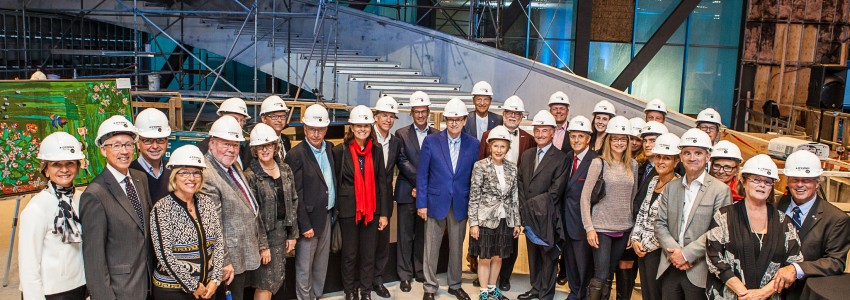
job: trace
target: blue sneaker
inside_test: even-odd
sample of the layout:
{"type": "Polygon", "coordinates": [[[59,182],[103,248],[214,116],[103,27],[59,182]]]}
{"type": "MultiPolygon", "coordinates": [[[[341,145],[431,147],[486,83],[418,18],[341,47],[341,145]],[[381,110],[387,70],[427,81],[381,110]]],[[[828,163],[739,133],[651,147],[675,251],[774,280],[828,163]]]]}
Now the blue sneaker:
{"type": "Polygon", "coordinates": [[[510,299],[505,296],[504,296],[498,288],[495,289],[489,293],[490,299],[491,300],[508,300],[510,299]]]}
{"type": "Polygon", "coordinates": [[[481,292],[479,295],[479,300],[489,300],[489,294],[486,292],[481,292]]]}

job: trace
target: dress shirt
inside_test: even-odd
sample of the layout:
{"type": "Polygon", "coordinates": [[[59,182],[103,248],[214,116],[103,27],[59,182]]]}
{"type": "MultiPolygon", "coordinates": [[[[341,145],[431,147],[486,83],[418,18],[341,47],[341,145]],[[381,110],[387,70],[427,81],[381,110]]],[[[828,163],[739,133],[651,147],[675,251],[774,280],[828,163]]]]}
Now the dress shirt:
{"type": "Polygon", "coordinates": [[[377,128],[378,127],[373,127],[377,138],[377,141],[381,146],[383,154],[384,162],[385,169],[389,162],[389,157],[388,159],[389,151],[389,144],[392,137],[390,133],[385,139],[377,128]]]}
{"type": "Polygon", "coordinates": [[[560,150],[566,137],[566,130],[569,122],[565,121],[564,123],[559,126],[556,126],[555,130],[555,134],[553,140],[553,144],[554,144],[556,148],[560,150]]]}
{"type": "MultiPolygon", "coordinates": [[[[799,206],[792,200],[786,210],[785,214],[790,218],[792,218],[792,211],[794,207],[799,207],[800,211],[801,211],[800,216],[800,224],[801,228],[804,222],[805,223],[806,218],[813,205],[817,198],[816,194],[813,198],[799,206]]],[[[799,266],[798,263],[792,263],[796,271],[796,278],[799,279],[803,278],[805,274],[799,266]]]]}
{"type": "MultiPolygon", "coordinates": [[[[120,186],[122,191],[124,192],[126,197],[127,190],[126,187],[125,178],[130,177],[130,174],[128,169],[127,174],[122,174],[117,170],[109,164],[108,163],[106,167],[118,182],[120,186]]],[[[132,182],[132,178],[130,178],[130,182],[132,182]]]]}
{"type": "Polygon", "coordinates": [[[509,136],[510,140],[510,146],[509,150],[506,154],[505,159],[511,162],[516,163],[518,162],[519,154],[519,149],[520,145],[519,136],[519,128],[512,130],[508,131],[512,134],[509,136]]]}
{"type": "Polygon", "coordinates": [[[549,143],[549,144],[545,146],[542,148],[537,147],[537,154],[535,166],[535,169],[545,155],[547,151],[551,148],[552,144],[553,143],[549,143]]]}
{"type": "Polygon", "coordinates": [[[430,128],[430,126],[426,124],[425,129],[421,130],[414,124],[413,128],[414,128],[419,144],[420,151],[424,140],[424,139],[428,134],[428,132],[430,128]]]}
{"type": "Polygon", "coordinates": [[[333,179],[333,171],[330,166],[330,163],[327,157],[326,152],[326,142],[322,141],[321,149],[317,149],[308,143],[308,145],[312,151],[319,165],[320,169],[322,173],[327,186],[328,186],[328,210],[332,209],[335,205],[335,185],[333,179]]]}
{"type": "Polygon", "coordinates": [[[459,134],[457,138],[451,138],[451,136],[447,134],[448,138],[448,142],[450,153],[453,172],[455,172],[459,155],[461,139],[461,134],[460,136],[459,134]]]}
{"type": "Polygon", "coordinates": [[[250,190],[247,184],[243,179],[242,175],[234,169],[232,164],[230,168],[227,168],[216,159],[214,159],[216,165],[220,168],[226,173],[230,174],[229,170],[233,170],[232,175],[236,180],[236,184],[242,188],[242,192],[249,198],[248,200],[255,214],[257,214],[259,207],[256,201],[252,197],[251,193],[248,191],[250,190]]]}
{"type": "Polygon", "coordinates": [[[157,179],[162,175],[163,171],[163,166],[162,161],[160,161],[159,168],[159,173],[156,173],[156,172],[152,165],[144,159],[144,157],[140,155],[138,158],[138,161],[145,171],[146,172],[154,178],[157,179]]]}
{"type": "MultiPolygon", "coordinates": [[[[497,165],[493,164],[497,177],[499,184],[499,190],[504,191],[507,185],[504,170],[504,165],[497,165]]],[[[506,218],[507,216],[504,202],[502,202],[498,208],[497,215],[501,218],[506,218]]]]}
{"type": "Polygon", "coordinates": [[[704,179],[706,175],[706,172],[702,172],[694,181],[689,184],[687,182],[687,177],[683,177],[682,184],[685,190],[685,195],[683,208],[682,215],[679,231],[678,238],[678,242],[680,246],[684,247],[683,243],[685,230],[686,230],[685,225],[690,216],[689,216],[691,208],[696,200],[699,191],[701,187],[704,183],[704,179]]]}
{"type": "Polygon", "coordinates": [[[480,141],[484,132],[487,131],[489,115],[485,115],[485,117],[481,117],[476,114],[476,138],[480,141]]]}

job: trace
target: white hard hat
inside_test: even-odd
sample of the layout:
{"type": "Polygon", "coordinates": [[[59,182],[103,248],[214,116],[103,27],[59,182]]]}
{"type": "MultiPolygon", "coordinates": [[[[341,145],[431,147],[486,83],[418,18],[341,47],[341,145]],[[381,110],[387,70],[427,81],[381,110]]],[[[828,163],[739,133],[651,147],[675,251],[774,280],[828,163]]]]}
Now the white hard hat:
{"type": "Polygon", "coordinates": [[[511,135],[509,131],[506,126],[500,125],[493,128],[493,129],[489,131],[487,140],[485,141],[488,143],[493,140],[500,140],[511,141],[511,135]]]}
{"type": "Polygon", "coordinates": [[[240,142],[245,140],[241,125],[234,117],[225,115],[221,117],[213,123],[209,131],[209,136],[220,138],[225,140],[232,141],[240,142]]]}
{"type": "Polygon", "coordinates": [[[553,115],[547,110],[540,110],[533,118],[532,125],[537,126],[551,126],[556,127],[557,125],[553,115]]]}
{"type": "Polygon", "coordinates": [[[313,127],[327,127],[330,123],[328,111],[325,107],[319,104],[313,104],[307,108],[302,119],[302,121],[305,125],[313,127]]]}
{"type": "Polygon", "coordinates": [[[524,112],[524,104],[522,99],[516,95],[513,95],[508,98],[505,101],[502,106],[504,110],[515,111],[520,112],[524,112]]]}
{"type": "Polygon", "coordinates": [[[821,163],[817,155],[806,150],[798,150],[787,157],[784,170],[784,175],[792,177],[817,177],[822,175],[824,171],[822,168],[821,163]]]}
{"type": "Polygon", "coordinates": [[[474,95],[482,95],[491,96],[493,95],[493,91],[491,85],[485,81],[479,81],[473,86],[471,94],[474,95]]]}
{"type": "Polygon", "coordinates": [[[712,148],[712,143],[709,136],[704,132],[696,128],[692,128],[688,130],[681,136],[680,149],[686,147],[698,147],[703,148],[710,152],[712,148]]]}
{"type": "Polygon", "coordinates": [[[721,125],[721,117],[720,115],[715,109],[711,108],[707,108],[703,110],[698,114],[696,122],[699,123],[704,122],[711,123],[719,125],[721,125]]]}
{"type": "Polygon", "coordinates": [[[411,107],[422,106],[429,106],[431,105],[430,98],[428,94],[422,91],[416,91],[410,96],[409,103],[410,108],[411,107]]]}
{"type": "Polygon", "coordinates": [[[398,108],[398,104],[396,100],[392,97],[388,96],[384,96],[379,98],[375,105],[375,110],[378,111],[387,112],[397,114],[399,113],[398,108]]]}
{"type": "Polygon", "coordinates": [[[221,116],[224,113],[234,113],[242,115],[249,119],[250,119],[250,115],[248,115],[247,108],[246,104],[244,100],[240,98],[229,98],[222,102],[217,111],[217,115],[221,116]]]}
{"type": "Polygon", "coordinates": [[[171,129],[166,115],[160,110],[153,108],[147,108],[139,113],[136,117],[135,125],[138,131],[139,136],[152,139],[165,138],[171,134],[171,129]]]}
{"type": "Polygon", "coordinates": [[[131,135],[134,140],[138,139],[138,134],[137,130],[134,125],[123,116],[121,115],[116,115],[109,118],[100,124],[95,141],[98,147],[102,146],[103,141],[102,140],[103,137],[110,134],[119,132],[124,133],[131,135]]]}
{"type": "Polygon", "coordinates": [[[679,155],[681,151],[679,147],[680,145],[680,141],[679,137],[674,134],[670,133],[664,133],[657,137],[654,146],[651,150],[653,154],[666,155],[673,155],[671,156],[679,155]]]}
{"type": "Polygon", "coordinates": [[[249,146],[257,146],[266,144],[278,141],[280,138],[277,132],[270,126],[263,123],[259,123],[254,126],[251,132],[249,140],[249,146]]]}
{"type": "Polygon", "coordinates": [[[667,114],[667,109],[666,105],[662,100],[658,99],[653,99],[647,103],[646,107],[644,110],[644,112],[652,111],[656,111],[661,112],[665,114],[667,114]]]}
{"type": "Polygon", "coordinates": [[[82,149],[82,144],[75,138],[71,135],[65,132],[54,132],[43,139],[40,144],[37,159],[44,161],[55,161],[78,160],[86,159],[82,149]]]}
{"type": "Polygon", "coordinates": [[[594,114],[603,114],[616,115],[614,106],[610,102],[606,100],[602,100],[597,103],[594,108],[593,113],[594,114]]]}
{"type": "Polygon", "coordinates": [[[551,95],[548,102],[548,105],[557,104],[571,105],[570,104],[569,97],[564,93],[560,91],[557,91],[551,95]]]}
{"type": "Polygon", "coordinates": [[[588,133],[592,133],[592,124],[590,120],[583,116],[579,115],[570,120],[568,126],[567,131],[580,131],[588,133]]]}
{"type": "Polygon", "coordinates": [[[468,111],[466,106],[463,101],[458,98],[453,98],[449,100],[445,106],[443,115],[446,117],[462,117],[468,115],[468,111]]]}
{"type": "Polygon", "coordinates": [[[632,131],[630,121],[623,116],[616,116],[611,118],[607,125],[606,134],[614,134],[631,135],[632,131]]]}
{"type": "Polygon", "coordinates": [[[349,124],[374,124],[374,120],[372,112],[367,106],[363,105],[358,105],[351,110],[349,116],[349,124]]]}
{"type": "Polygon", "coordinates": [[[184,145],[172,151],[167,166],[170,170],[176,167],[195,167],[203,169],[206,168],[204,155],[198,147],[194,145],[184,145]]]}
{"type": "Polygon", "coordinates": [[[743,174],[750,174],[763,176],[771,178],[775,180],[779,180],[778,173],[778,168],[772,159],[768,155],[764,154],[759,154],[752,157],[746,161],[740,171],[743,174]]]}
{"type": "Polygon", "coordinates": [[[650,121],[645,123],[645,125],[641,131],[641,136],[644,136],[652,134],[659,135],[669,132],[666,126],[662,123],[655,121],[650,121]]]}
{"type": "Polygon", "coordinates": [[[739,161],[739,162],[743,160],[742,157],[741,152],[738,146],[731,142],[726,140],[721,140],[714,145],[712,149],[711,156],[712,159],[719,158],[724,158],[733,159],[739,161]]]}
{"type": "Polygon", "coordinates": [[[276,95],[272,95],[263,100],[261,107],[260,115],[264,115],[268,113],[280,111],[288,111],[290,110],[287,106],[284,100],[280,97],[276,95]]]}
{"type": "Polygon", "coordinates": [[[644,119],[639,117],[637,117],[629,119],[629,121],[632,129],[631,134],[632,136],[640,138],[642,133],[643,127],[644,127],[646,123],[644,119]]]}

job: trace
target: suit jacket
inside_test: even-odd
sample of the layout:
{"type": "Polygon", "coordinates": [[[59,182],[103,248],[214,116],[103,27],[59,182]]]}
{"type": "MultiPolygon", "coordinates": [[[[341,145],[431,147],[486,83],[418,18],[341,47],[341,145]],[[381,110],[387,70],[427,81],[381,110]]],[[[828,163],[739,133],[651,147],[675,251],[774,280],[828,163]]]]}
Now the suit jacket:
{"type": "Polygon", "coordinates": [[[154,260],[149,229],[151,202],[148,191],[148,185],[145,173],[130,168],[129,174],[137,192],[145,220],[143,225],[130,201],[119,183],[109,170],[105,168],[90,184],[80,197],[80,217],[83,235],[83,255],[87,286],[91,293],[91,299],[147,299],[154,260]]]}
{"type": "Polygon", "coordinates": [[[417,171],[416,187],[417,191],[416,208],[428,208],[427,216],[441,220],[446,218],[451,208],[457,221],[467,219],[471,174],[478,152],[479,143],[474,137],[464,133],[460,134],[461,143],[456,164],[456,170],[452,169],[451,155],[448,143],[448,135],[446,130],[428,136],[424,139],[417,171]]]}
{"type": "MultiPolygon", "coordinates": [[[[299,201],[297,221],[299,232],[303,233],[313,229],[316,236],[320,236],[325,228],[324,227],[328,217],[328,189],[330,185],[336,185],[335,181],[330,183],[326,183],[317,160],[316,159],[308,142],[304,141],[295,146],[286,156],[285,163],[289,165],[293,172],[295,184],[299,201]]],[[[326,153],[329,162],[331,166],[331,170],[335,170],[334,165],[334,161],[332,153],[333,143],[325,141],[326,153]]],[[[331,177],[337,177],[333,173],[331,177]]]]}
{"type": "MultiPolygon", "coordinates": [[[[399,175],[396,180],[396,184],[394,192],[394,199],[400,204],[407,204],[414,203],[414,199],[411,195],[412,189],[416,186],[417,169],[420,152],[420,145],[415,131],[414,124],[398,129],[395,134],[396,139],[400,142],[400,149],[397,164],[399,171],[399,175]]],[[[428,135],[438,132],[438,131],[428,126],[428,135]]]]}
{"type": "MultiPolygon", "coordinates": [[[[388,201],[387,218],[391,217],[393,213],[393,178],[395,174],[394,170],[399,162],[399,158],[402,147],[402,143],[397,136],[393,136],[389,141],[389,148],[387,158],[385,162],[386,165],[384,175],[384,187],[388,201]]],[[[382,151],[380,155],[384,155],[382,151]]],[[[410,194],[408,191],[408,197],[410,194]]]]}
{"type": "Polygon", "coordinates": [[[581,194],[585,183],[586,177],[592,161],[598,156],[594,151],[588,150],[584,157],[580,162],[574,174],[570,175],[573,167],[573,157],[577,154],[571,151],[565,156],[567,169],[567,174],[566,185],[564,193],[564,200],[561,206],[566,231],[570,239],[575,240],[586,240],[586,232],[581,217],[581,194]]]}
{"type": "MultiPolygon", "coordinates": [[[[787,299],[799,299],[802,289],[805,284],[805,278],[810,277],[830,276],[842,274],[845,268],[845,260],[850,249],[850,217],[842,211],[819,196],[815,201],[798,232],[804,261],[797,264],[805,274],[804,279],[797,281],[788,292],[787,299]]],[[[791,202],[791,196],[784,196],[779,201],[777,207],[784,214],[791,202]]]]}
{"type": "Polygon", "coordinates": [[[726,184],[705,173],[704,181],[692,205],[689,215],[689,219],[685,222],[684,247],[679,247],[678,240],[685,196],[685,189],[682,183],[687,177],[680,178],[668,183],[659,201],[659,214],[655,226],[655,234],[661,246],[662,256],[657,273],[658,278],[670,267],[669,258],[669,253],[666,248],[681,248],[684,256],[694,266],[685,273],[691,283],[702,288],[706,288],[706,277],[708,273],[707,264],[705,260],[706,254],[706,235],[714,214],[719,208],[731,204],[731,192],[726,184]]]}
{"type": "Polygon", "coordinates": [[[506,223],[508,227],[520,226],[520,218],[518,208],[517,180],[516,182],[517,170],[516,164],[509,161],[503,161],[503,167],[505,184],[507,188],[501,189],[493,161],[489,157],[476,162],[473,168],[469,205],[469,226],[479,226],[496,230],[500,223],[499,208],[505,205],[506,223]]]}
{"type": "MultiPolygon", "coordinates": [[[[526,151],[524,150],[530,149],[536,146],[536,142],[535,142],[533,137],[524,130],[520,129],[516,129],[519,131],[519,145],[517,163],[516,161],[517,166],[521,165],[522,159],[522,154],[526,151]]],[[[482,135],[482,139],[480,143],[478,159],[480,160],[485,158],[490,155],[490,150],[487,142],[487,137],[489,136],[490,130],[489,130],[482,135]]]]}
{"type": "MultiPolygon", "coordinates": [[[[477,135],[476,112],[472,110],[468,115],[467,121],[463,129],[463,132],[468,134],[473,137],[477,139],[477,135]]],[[[502,116],[488,111],[488,120],[487,131],[488,131],[497,126],[503,124],[503,120],[502,116]]],[[[482,140],[485,140],[482,133],[482,140]]]]}
{"type": "MultiPolygon", "coordinates": [[[[349,145],[344,143],[333,147],[333,152],[336,180],[336,209],[340,218],[351,218],[356,216],[356,196],[354,184],[354,172],[360,172],[358,161],[352,161],[349,145]]],[[[386,189],[386,176],[383,157],[383,152],[379,144],[373,143],[371,150],[373,162],[374,174],[365,174],[375,178],[376,190],[376,208],[375,213],[379,216],[388,216],[388,211],[391,204],[389,193],[386,189]]]]}
{"type": "Polygon", "coordinates": [[[225,245],[224,265],[232,264],[235,274],[239,274],[256,269],[260,266],[260,250],[269,248],[266,231],[259,213],[259,203],[240,167],[236,163],[231,167],[235,169],[234,175],[239,177],[245,183],[245,191],[254,200],[249,203],[237,184],[223,168],[215,160],[211,153],[206,153],[206,167],[204,171],[204,184],[200,192],[209,197],[219,213],[225,245]]]}
{"type": "Polygon", "coordinates": [[[548,246],[547,251],[554,248],[555,244],[563,240],[564,236],[561,217],[557,209],[565,191],[568,171],[565,161],[566,155],[553,146],[545,153],[536,169],[534,165],[537,157],[537,146],[527,150],[521,154],[523,161],[527,162],[519,167],[518,177],[518,184],[519,188],[518,195],[523,226],[531,226],[536,234],[547,241],[548,246]]]}

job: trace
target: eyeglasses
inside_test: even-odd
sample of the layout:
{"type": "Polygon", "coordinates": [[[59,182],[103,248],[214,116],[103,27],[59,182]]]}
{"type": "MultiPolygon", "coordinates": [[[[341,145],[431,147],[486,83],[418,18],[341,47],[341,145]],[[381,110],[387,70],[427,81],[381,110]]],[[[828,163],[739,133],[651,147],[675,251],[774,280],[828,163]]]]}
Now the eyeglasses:
{"type": "Polygon", "coordinates": [[[446,118],[446,123],[448,124],[452,123],[454,124],[458,124],[462,122],[463,120],[463,118],[446,118]]]}
{"type": "Polygon", "coordinates": [[[523,113],[524,112],[515,111],[511,111],[507,110],[504,112],[506,116],[515,116],[522,117],[523,113]]]}
{"type": "Polygon", "coordinates": [[[711,167],[714,172],[718,172],[722,170],[722,171],[726,173],[730,173],[737,169],[739,167],[735,166],[726,166],[718,164],[712,164],[712,166],[711,167]]]}
{"type": "Polygon", "coordinates": [[[114,143],[110,144],[105,144],[101,146],[109,149],[113,151],[119,151],[122,149],[132,150],[135,148],[135,144],[133,143],[117,144],[119,143],[114,143]]]}
{"type": "Polygon", "coordinates": [[[270,144],[258,145],[260,146],[255,146],[258,150],[263,151],[275,149],[273,148],[275,147],[274,143],[268,143],[270,144]]]}
{"type": "Polygon", "coordinates": [[[748,179],[754,184],[757,185],[764,185],[769,187],[774,185],[774,180],[769,178],[765,179],[751,177],[751,178],[748,179]]]}
{"type": "Polygon", "coordinates": [[[159,138],[155,139],[145,138],[140,138],[139,142],[140,141],[143,144],[147,146],[150,146],[154,144],[165,145],[167,142],[167,138],[159,138]]]}
{"type": "Polygon", "coordinates": [[[237,149],[241,146],[240,145],[239,143],[235,143],[219,142],[218,145],[223,148],[230,148],[237,149]]]}
{"type": "Polygon", "coordinates": [[[186,171],[183,171],[175,173],[185,179],[191,177],[198,178],[202,177],[202,175],[203,173],[199,171],[192,171],[194,172],[186,171]]]}
{"type": "Polygon", "coordinates": [[[267,115],[266,117],[274,121],[285,120],[286,120],[287,116],[287,114],[283,113],[285,114],[277,114],[267,115]]]}
{"type": "Polygon", "coordinates": [[[709,132],[715,132],[718,130],[716,126],[712,125],[702,125],[698,127],[696,127],[700,130],[708,133],[709,132]]]}
{"type": "Polygon", "coordinates": [[[411,111],[412,114],[417,115],[427,115],[429,112],[429,110],[427,109],[423,110],[415,110],[411,111]]]}
{"type": "Polygon", "coordinates": [[[611,140],[612,143],[625,143],[629,142],[629,138],[627,137],[612,137],[611,140]]]}

